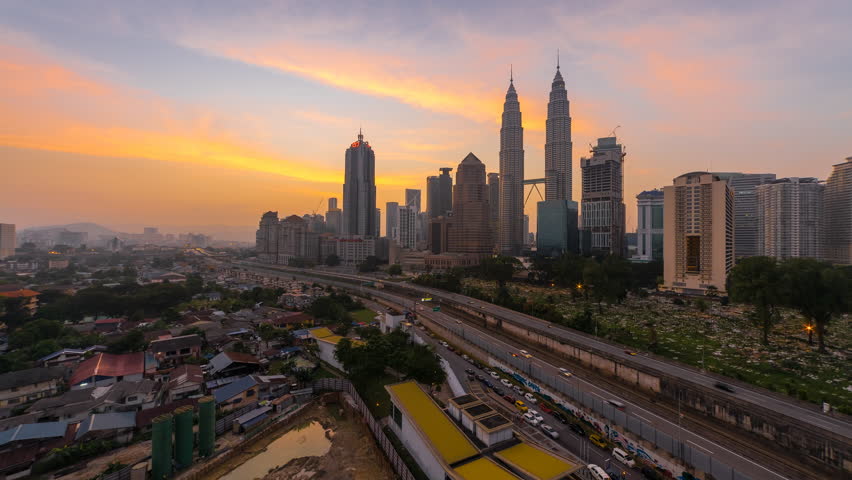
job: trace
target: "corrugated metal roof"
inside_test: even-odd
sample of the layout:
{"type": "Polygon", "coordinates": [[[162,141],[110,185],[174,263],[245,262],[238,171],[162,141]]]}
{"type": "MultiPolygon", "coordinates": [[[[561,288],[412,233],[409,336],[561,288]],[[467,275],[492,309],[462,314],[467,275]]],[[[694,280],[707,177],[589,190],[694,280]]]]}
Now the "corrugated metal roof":
{"type": "Polygon", "coordinates": [[[64,437],[67,427],[67,422],[45,422],[43,423],[33,423],[20,425],[12,429],[0,432],[0,446],[15,441],[64,437]]]}
{"type": "Polygon", "coordinates": [[[216,403],[221,403],[251,388],[257,384],[256,380],[250,376],[246,376],[214,391],[213,393],[216,403]]]}
{"type": "Polygon", "coordinates": [[[136,412],[115,412],[111,413],[93,414],[81,423],[76,434],[75,439],[79,439],[87,433],[96,431],[122,429],[123,428],[135,428],[136,424],[136,412]]]}

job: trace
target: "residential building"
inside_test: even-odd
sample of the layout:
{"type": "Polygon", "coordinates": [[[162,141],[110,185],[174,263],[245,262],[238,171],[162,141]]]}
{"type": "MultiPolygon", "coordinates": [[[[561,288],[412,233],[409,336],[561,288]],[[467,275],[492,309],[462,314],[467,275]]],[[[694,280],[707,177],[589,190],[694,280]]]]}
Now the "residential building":
{"type": "Polygon", "coordinates": [[[624,242],[626,219],[626,213],[623,201],[623,164],[626,153],[615,137],[598,138],[597,146],[593,147],[589,158],[581,158],[582,182],[582,228],[590,233],[592,250],[617,255],[625,255],[626,249],[624,242]]]}
{"type": "Polygon", "coordinates": [[[408,206],[414,208],[415,212],[419,214],[421,211],[421,190],[417,189],[405,189],[405,206],[408,206]]]}
{"type": "Polygon", "coordinates": [[[0,300],[11,298],[19,298],[23,299],[23,303],[22,307],[27,310],[32,314],[38,309],[38,297],[42,293],[28,289],[18,289],[20,290],[0,291],[0,300]]]}
{"type": "Polygon", "coordinates": [[[356,141],[346,150],[345,161],[345,182],[343,188],[343,210],[342,233],[349,235],[377,236],[378,225],[376,211],[375,160],[375,154],[368,142],[364,141],[360,130],[356,141]]]}
{"type": "MultiPolygon", "coordinates": [[[[822,223],[824,186],[815,178],[784,178],[757,186],[755,190],[757,199],[757,216],[754,220],[757,224],[757,255],[782,259],[802,257],[819,258],[821,253],[823,229],[822,223]]],[[[735,251],[738,246],[735,239],[735,251]]]]}
{"type": "Polygon", "coordinates": [[[386,225],[385,232],[385,236],[393,241],[399,241],[399,206],[398,202],[386,202],[385,217],[386,225]]]}
{"type": "Polygon", "coordinates": [[[546,124],[545,163],[545,200],[572,200],[572,146],[570,107],[564,82],[557,59],[557,70],[554,77],[550,94],[546,124]]]}
{"type": "Polygon", "coordinates": [[[168,364],[181,363],[186,358],[198,358],[201,352],[202,340],[199,335],[193,334],[151,341],[148,350],[158,362],[168,364]]]}
{"type": "Polygon", "coordinates": [[[224,386],[214,389],[213,394],[217,408],[223,411],[228,411],[245,406],[258,401],[258,381],[252,376],[244,376],[224,386]]]}
{"type": "Polygon", "coordinates": [[[326,214],[326,231],[337,234],[342,233],[342,211],[337,206],[337,198],[332,197],[328,199],[328,206],[326,214]]]}
{"type": "MultiPolygon", "coordinates": [[[[344,337],[337,335],[326,327],[316,327],[308,330],[312,338],[315,340],[318,347],[318,355],[320,359],[335,368],[342,371],[344,370],[343,366],[337,359],[334,354],[337,345],[344,337]]],[[[352,340],[353,345],[362,345],[363,343],[356,340],[352,340]]]]}
{"type": "Polygon", "coordinates": [[[277,263],[279,230],[279,225],[278,212],[269,211],[263,214],[256,235],[256,252],[260,262],[272,264],[277,263]]]}
{"type": "MultiPolygon", "coordinates": [[[[142,380],[146,371],[146,355],[143,351],[124,354],[118,354],[100,353],[80,363],[74,371],[69,382],[71,389],[84,389],[111,385],[122,380],[133,381],[138,381],[142,380]]],[[[155,364],[152,358],[150,363],[155,364]]]]}
{"type": "Polygon", "coordinates": [[[664,192],[658,189],[648,191],[644,191],[637,196],[638,213],[637,234],[637,254],[633,259],[643,261],[662,261],[663,257],[664,225],[664,192]]]}
{"type": "Polygon", "coordinates": [[[760,185],[776,180],[776,175],[765,173],[757,174],[727,173],[722,175],[729,177],[728,182],[734,196],[734,241],[735,259],[737,259],[759,255],[758,228],[758,218],[759,212],[756,188],[760,185]]]}
{"type": "Polygon", "coordinates": [[[825,218],[824,223],[824,245],[823,256],[825,260],[836,264],[845,265],[852,265],[852,157],[847,157],[846,162],[834,165],[832,172],[826,181],[824,201],[825,218]]]}
{"type": "Polygon", "coordinates": [[[397,208],[397,216],[395,229],[397,233],[397,244],[402,248],[414,250],[416,248],[417,234],[417,213],[413,206],[402,206],[397,208]]]}
{"type": "Polygon", "coordinates": [[[76,248],[86,244],[88,240],[88,232],[76,232],[64,230],[57,233],[57,244],[67,245],[76,248]]]}
{"type": "Polygon", "coordinates": [[[308,224],[304,219],[296,215],[291,215],[281,221],[278,229],[277,254],[276,264],[289,265],[294,259],[304,259],[308,257],[308,224]]]}
{"type": "Polygon", "coordinates": [[[13,407],[57,394],[62,389],[67,371],[64,367],[56,366],[54,367],[41,367],[15,371],[10,372],[0,375],[0,408],[13,407]]]}
{"type": "Polygon", "coordinates": [[[556,199],[537,202],[537,225],[536,246],[538,255],[557,257],[565,253],[579,253],[579,238],[577,218],[578,214],[578,206],[577,202],[564,199],[556,199]]]}
{"type": "Polygon", "coordinates": [[[510,84],[505,98],[500,135],[499,168],[500,184],[500,214],[499,251],[504,254],[511,255],[516,255],[520,254],[524,241],[523,234],[523,220],[524,202],[523,195],[524,161],[522,116],[517,93],[513,84],[513,77],[510,75],[510,84]]]}
{"type": "Polygon", "coordinates": [[[209,371],[211,375],[223,377],[238,375],[243,375],[256,372],[260,367],[260,362],[255,356],[245,353],[230,351],[223,351],[212,358],[209,363],[210,366],[209,371]]]}
{"type": "Polygon", "coordinates": [[[356,236],[343,236],[337,239],[337,255],[340,261],[341,265],[352,266],[356,266],[365,261],[367,257],[375,255],[375,239],[372,237],[356,236]]]}
{"type": "Polygon", "coordinates": [[[734,264],[734,196],[726,181],[715,174],[707,172],[691,172],[674,179],[674,185],[664,187],[664,278],[665,288],[676,292],[705,294],[711,286],[721,293],[726,292],[727,276],[734,264]]]}
{"type": "Polygon", "coordinates": [[[169,373],[169,380],[166,385],[166,389],[169,403],[179,400],[191,397],[201,396],[204,379],[202,368],[198,365],[187,364],[183,364],[178,366],[169,373]]]}
{"type": "Polygon", "coordinates": [[[452,225],[449,235],[449,252],[458,253],[463,253],[481,257],[493,253],[493,248],[490,227],[490,212],[487,187],[486,183],[485,166],[474,154],[469,153],[458,166],[453,198],[453,208],[452,225]]]}
{"type": "Polygon", "coordinates": [[[105,319],[99,319],[94,322],[94,331],[100,333],[114,333],[120,331],[124,320],[123,318],[107,318],[105,319]]]}

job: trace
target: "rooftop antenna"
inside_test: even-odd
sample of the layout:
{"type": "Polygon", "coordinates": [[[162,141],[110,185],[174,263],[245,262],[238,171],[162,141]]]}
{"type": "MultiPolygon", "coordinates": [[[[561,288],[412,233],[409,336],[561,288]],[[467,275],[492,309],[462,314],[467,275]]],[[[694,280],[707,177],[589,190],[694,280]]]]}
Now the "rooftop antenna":
{"type": "Polygon", "coordinates": [[[514,65],[510,64],[510,83],[514,82],[513,81],[513,66],[514,65]]]}
{"type": "Polygon", "coordinates": [[[616,135],[616,130],[622,126],[618,125],[613,129],[611,133],[611,137],[615,137],[616,135]]]}
{"type": "Polygon", "coordinates": [[[559,49],[557,49],[557,70],[561,69],[560,68],[560,60],[559,49]]]}

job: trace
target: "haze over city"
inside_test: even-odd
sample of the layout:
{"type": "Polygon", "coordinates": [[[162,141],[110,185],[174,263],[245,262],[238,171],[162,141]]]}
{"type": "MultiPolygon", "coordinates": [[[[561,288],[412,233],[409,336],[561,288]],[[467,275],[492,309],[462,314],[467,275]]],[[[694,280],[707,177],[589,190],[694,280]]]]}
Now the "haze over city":
{"type": "MultiPolygon", "coordinates": [[[[377,205],[400,198],[404,188],[425,189],[425,178],[473,153],[493,172],[498,169],[500,115],[511,64],[524,118],[527,178],[543,177],[545,107],[558,49],[573,119],[574,197],[579,198],[579,158],[588,154],[588,145],[620,125],[616,135],[628,151],[624,166],[628,232],[635,228],[635,194],[669,184],[676,175],[693,170],[772,172],[778,175],[827,177],[831,166],[849,155],[849,133],[852,129],[852,61],[849,2],[807,3],[754,2],[749,5],[657,2],[537,3],[533,6],[480,2],[421,4],[312,5],[249,3],[236,10],[221,2],[77,2],[73,9],[32,2],[4,2],[0,7],[0,146],[5,181],[0,192],[0,217],[19,227],[87,221],[140,228],[145,225],[253,225],[259,210],[310,213],[323,199],[342,196],[343,153],[361,126],[376,153],[377,205]]],[[[535,204],[531,200],[526,207],[534,231],[535,204]]]]}

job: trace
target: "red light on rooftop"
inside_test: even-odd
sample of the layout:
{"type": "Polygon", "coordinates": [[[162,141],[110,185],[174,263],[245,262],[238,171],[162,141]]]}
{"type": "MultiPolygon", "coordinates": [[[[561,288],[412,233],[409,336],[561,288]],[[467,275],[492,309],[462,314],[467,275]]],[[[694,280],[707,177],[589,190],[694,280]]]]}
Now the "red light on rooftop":
{"type": "Polygon", "coordinates": [[[351,148],[358,148],[360,146],[360,142],[358,141],[351,143],[351,148]]]}

